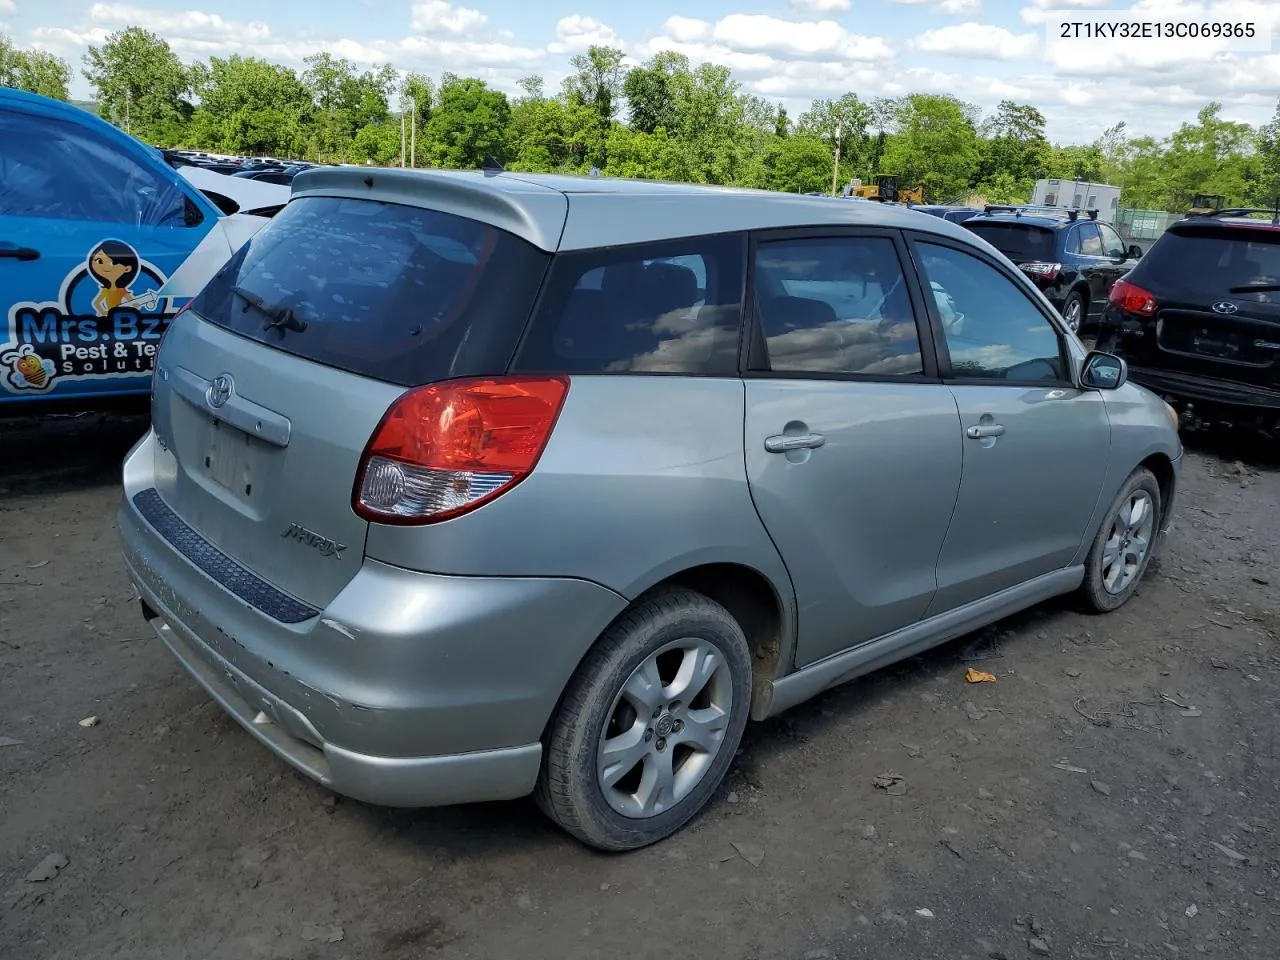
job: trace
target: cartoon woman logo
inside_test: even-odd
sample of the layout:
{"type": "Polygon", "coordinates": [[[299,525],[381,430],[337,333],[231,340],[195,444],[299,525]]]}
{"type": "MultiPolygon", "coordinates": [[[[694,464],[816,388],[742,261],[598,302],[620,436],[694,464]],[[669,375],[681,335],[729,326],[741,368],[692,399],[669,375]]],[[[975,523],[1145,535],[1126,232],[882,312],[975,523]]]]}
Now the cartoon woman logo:
{"type": "Polygon", "coordinates": [[[102,288],[92,301],[92,306],[99,317],[106,317],[112,309],[130,305],[132,298],[131,287],[140,274],[140,259],[136,251],[126,243],[118,240],[105,240],[96,246],[88,257],[88,273],[102,288]]]}

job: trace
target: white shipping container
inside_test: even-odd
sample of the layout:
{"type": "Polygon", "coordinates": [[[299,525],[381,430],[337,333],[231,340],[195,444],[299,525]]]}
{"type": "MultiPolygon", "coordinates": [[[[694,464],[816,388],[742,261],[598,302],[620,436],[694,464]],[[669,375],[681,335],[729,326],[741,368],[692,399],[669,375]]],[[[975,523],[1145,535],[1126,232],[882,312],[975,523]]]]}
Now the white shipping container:
{"type": "Polygon", "coordinates": [[[1056,179],[1042,179],[1037,181],[1030,203],[1040,205],[1085,209],[1095,209],[1099,210],[1099,219],[1114,222],[1118,214],[1120,190],[1117,186],[1092,182],[1056,179]]]}

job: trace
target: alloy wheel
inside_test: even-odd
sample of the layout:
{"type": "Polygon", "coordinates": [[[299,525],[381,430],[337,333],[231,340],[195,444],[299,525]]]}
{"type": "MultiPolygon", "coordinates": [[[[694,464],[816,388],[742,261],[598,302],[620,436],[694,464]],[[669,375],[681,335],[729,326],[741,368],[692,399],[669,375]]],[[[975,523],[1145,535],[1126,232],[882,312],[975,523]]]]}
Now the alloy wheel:
{"type": "Polygon", "coordinates": [[[1112,595],[1122,594],[1141,573],[1150,550],[1156,521],[1154,503],[1146,490],[1136,489],[1123,503],[1113,519],[1107,541],[1103,547],[1101,566],[1103,586],[1112,595]]]}

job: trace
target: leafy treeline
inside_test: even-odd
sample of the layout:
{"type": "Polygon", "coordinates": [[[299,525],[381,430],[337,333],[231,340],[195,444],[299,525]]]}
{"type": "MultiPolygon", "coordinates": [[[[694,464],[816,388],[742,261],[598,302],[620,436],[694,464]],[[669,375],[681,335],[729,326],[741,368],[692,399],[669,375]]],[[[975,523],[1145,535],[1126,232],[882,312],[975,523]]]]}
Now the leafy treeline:
{"type": "MultiPolygon", "coordinates": [[[[923,185],[929,199],[943,202],[978,196],[993,202],[1025,201],[1040,176],[1119,184],[1125,206],[1184,211],[1196,194],[1221,194],[1231,204],[1270,205],[1280,193],[1280,103],[1273,121],[1259,128],[1222,119],[1220,103],[1210,103],[1168,138],[1130,137],[1123,122],[1107,130],[1091,145],[1053,145],[1044,137],[1045,118],[1036,107],[1004,100],[990,116],[950,95],[925,94],[864,100],[855,93],[815,101],[797,118],[770,101],[744,93],[727,68],[663,51],[640,67],[626,68],[621,50],[599,46],[571,59],[572,72],[558,92],[548,92],[539,76],[526,78],[514,99],[476,79],[445,73],[438,81],[417,73],[402,75],[390,64],[360,72],[349,62],[323,52],[307,58],[303,72],[238,54],[185,65],[161,37],[133,26],[88,49],[83,67],[104,117],[152,143],[229,153],[390,165],[402,160],[402,118],[412,117],[408,164],[475,169],[490,155],[512,170],[581,173],[596,167],[604,174],[762,187],[793,192],[830,191],[833,183],[892,172],[903,186],[923,185]],[[832,168],[837,139],[841,158],[838,172],[832,168]]],[[[0,36],[0,82],[65,98],[71,70],[49,54],[18,51],[0,36]]]]}

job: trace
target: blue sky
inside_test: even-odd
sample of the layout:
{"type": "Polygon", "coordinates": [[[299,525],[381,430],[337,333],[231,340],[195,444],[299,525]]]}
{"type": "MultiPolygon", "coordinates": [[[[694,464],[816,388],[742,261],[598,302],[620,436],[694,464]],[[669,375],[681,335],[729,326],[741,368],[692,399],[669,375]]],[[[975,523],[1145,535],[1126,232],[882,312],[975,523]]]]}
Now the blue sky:
{"type": "Polygon", "coordinates": [[[953,93],[988,110],[1004,98],[1035,104],[1047,117],[1050,137],[1061,142],[1087,142],[1121,119],[1136,133],[1166,134],[1210,100],[1222,100],[1227,116],[1256,124],[1271,118],[1280,92],[1280,58],[1269,35],[1273,25],[1280,37],[1280,0],[696,0],[619,3],[602,0],[556,0],[543,6],[515,0],[351,0],[329,4],[308,0],[219,0],[142,0],[126,3],[73,0],[0,0],[0,28],[22,46],[46,48],[73,61],[75,96],[90,95],[79,69],[85,48],[124,26],[139,24],[165,37],[184,60],[239,53],[298,66],[305,55],[324,49],[364,66],[383,62],[436,75],[445,70],[481,77],[500,89],[514,91],[519,77],[539,72],[552,88],[566,74],[568,58],[593,42],[620,46],[635,63],[665,48],[728,65],[746,89],[801,112],[810,99],[854,91],[865,99],[914,91],[953,93]],[[1255,22],[1261,35],[1247,50],[1202,40],[1068,41],[1046,46],[1046,18],[1094,19],[1109,9],[1142,20],[1255,22]]]}

